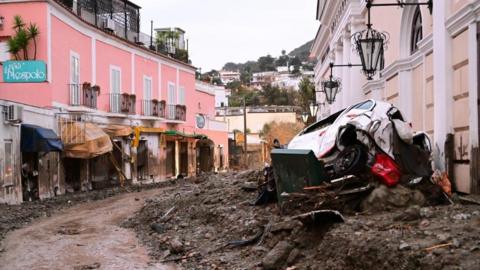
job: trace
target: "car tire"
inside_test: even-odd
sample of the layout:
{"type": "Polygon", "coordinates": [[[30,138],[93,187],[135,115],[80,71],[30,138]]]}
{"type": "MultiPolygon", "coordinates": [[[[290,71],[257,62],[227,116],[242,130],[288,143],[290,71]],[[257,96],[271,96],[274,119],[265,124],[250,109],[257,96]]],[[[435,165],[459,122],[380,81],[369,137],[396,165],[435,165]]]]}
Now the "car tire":
{"type": "Polygon", "coordinates": [[[339,177],[347,175],[355,175],[364,172],[365,170],[368,156],[365,147],[359,144],[354,144],[347,146],[344,150],[339,153],[338,157],[334,160],[333,165],[336,176],[339,177]]]}

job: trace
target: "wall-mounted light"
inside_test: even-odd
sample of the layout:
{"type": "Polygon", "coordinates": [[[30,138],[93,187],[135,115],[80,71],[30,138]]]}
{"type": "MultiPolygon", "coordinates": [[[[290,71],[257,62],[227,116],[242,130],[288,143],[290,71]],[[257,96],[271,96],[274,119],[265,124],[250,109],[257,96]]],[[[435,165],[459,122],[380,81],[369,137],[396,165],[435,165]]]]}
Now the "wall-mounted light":
{"type": "Polygon", "coordinates": [[[333,68],[336,67],[346,67],[363,66],[359,64],[341,64],[337,65],[333,63],[329,63],[330,71],[330,75],[328,80],[325,80],[321,82],[322,88],[320,92],[322,92],[325,94],[326,100],[328,104],[332,104],[335,100],[337,94],[340,92],[341,88],[341,83],[340,79],[336,78],[333,77],[333,68]]]}
{"type": "Polygon", "coordinates": [[[433,4],[433,0],[428,0],[427,2],[419,3],[407,3],[402,1],[398,1],[395,3],[385,3],[373,4],[373,0],[366,0],[367,16],[367,29],[353,34],[352,36],[354,40],[354,46],[360,57],[363,71],[367,77],[371,81],[376,72],[383,69],[384,61],[384,52],[386,45],[388,42],[388,33],[378,31],[372,28],[370,9],[376,6],[398,6],[402,8],[405,6],[415,6],[426,5],[432,15],[433,4]]]}

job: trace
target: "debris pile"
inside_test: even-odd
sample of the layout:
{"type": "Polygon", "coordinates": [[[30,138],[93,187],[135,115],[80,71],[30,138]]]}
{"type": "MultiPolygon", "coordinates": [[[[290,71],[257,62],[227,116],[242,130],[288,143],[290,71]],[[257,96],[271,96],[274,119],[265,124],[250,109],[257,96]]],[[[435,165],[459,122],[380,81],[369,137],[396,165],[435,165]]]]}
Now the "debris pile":
{"type": "Polygon", "coordinates": [[[310,205],[307,212],[300,213],[306,209],[297,208],[285,215],[276,203],[253,206],[258,193],[251,190],[254,183],[263,182],[263,173],[258,171],[203,175],[201,180],[188,179],[167,190],[156,199],[149,200],[138,214],[125,221],[122,226],[134,229],[143,243],[147,246],[153,259],[160,262],[178,265],[184,269],[287,269],[411,269],[425,268],[432,269],[452,268],[476,269],[480,259],[480,205],[458,205],[438,206],[420,191],[399,185],[392,188],[381,186],[363,194],[361,199],[355,199],[355,209],[347,207],[342,202],[337,205],[344,215],[332,210],[322,211],[332,207],[331,201],[324,197],[325,205],[310,205]]]}

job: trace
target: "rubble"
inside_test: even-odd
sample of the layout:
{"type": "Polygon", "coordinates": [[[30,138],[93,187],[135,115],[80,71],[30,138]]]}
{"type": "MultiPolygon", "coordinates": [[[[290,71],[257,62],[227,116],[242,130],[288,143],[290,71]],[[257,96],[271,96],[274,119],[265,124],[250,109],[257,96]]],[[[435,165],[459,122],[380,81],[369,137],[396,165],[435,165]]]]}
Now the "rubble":
{"type": "MultiPolygon", "coordinates": [[[[278,205],[274,203],[258,206],[251,206],[257,194],[243,189],[245,183],[259,181],[263,177],[261,172],[248,171],[238,174],[233,173],[211,174],[200,182],[193,179],[177,185],[154,200],[148,201],[140,212],[124,222],[123,226],[134,229],[140,239],[148,248],[153,259],[163,262],[174,262],[184,269],[380,269],[434,269],[451,268],[476,269],[480,261],[480,206],[476,204],[438,206],[417,190],[401,186],[392,189],[387,188],[387,195],[375,197],[370,204],[381,206],[367,210],[341,211],[344,222],[340,223],[320,215],[320,222],[304,223],[293,215],[283,215],[278,205]],[[175,254],[171,244],[175,238],[182,243],[183,250],[175,254]],[[151,229],[151,224],[161,224],[165,230],[160,234],[151,229]],[[169,213],[169,219],[161,219],[172,207],[176,208],[169,213]],[[400,197],[401,203],[392,203],[391,198],[400,197]]],[[[343,210],[343,207],[327,208],[336,204],[317,205],[317,210],[343,210]]]]}

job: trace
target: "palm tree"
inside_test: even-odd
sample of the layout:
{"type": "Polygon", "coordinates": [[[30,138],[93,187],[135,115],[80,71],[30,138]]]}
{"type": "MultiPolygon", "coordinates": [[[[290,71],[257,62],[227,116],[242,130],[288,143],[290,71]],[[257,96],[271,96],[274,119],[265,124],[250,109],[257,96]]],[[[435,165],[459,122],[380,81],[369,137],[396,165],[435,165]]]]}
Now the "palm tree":
{"type": "Polygon", "coordinates": [[[27,28],[29,39],[32,39],[34,44],[34,55],[33,60],[36,60],[37,50],[37,46],[36,39],[40,33],[39,32],[37,25],[34,23],[30,23],[28,29],[27,28]]]}
{"type": "Polygon", "coordinates": [[[19,45],[18,44],[17,40],[14,36],[13,38],[11,38],[7,41],[8,51],[10,53],[15,56],[15,60],[19,60],[19,56],[18,54],[21,49],[19,45]]]}
{"type": "Polygon", "coordinates": [[[30,41],[27,31],[22,28],[23,29],[18,30],[18,31],[15,38],[17,43],[21,50],[23,50],[24,60],[28,60],[28,51],[29,39],[30,41]]]}
{"type": "Polygon", "coordinates": [[[13,26],[12,28],[17,32],[24,28],[25,24],[21,16],[20,15],[16,15],[14,17],[14,21],[13,26]]]}

